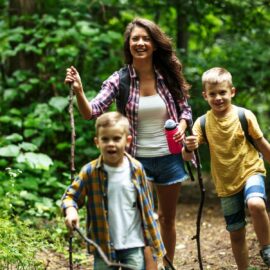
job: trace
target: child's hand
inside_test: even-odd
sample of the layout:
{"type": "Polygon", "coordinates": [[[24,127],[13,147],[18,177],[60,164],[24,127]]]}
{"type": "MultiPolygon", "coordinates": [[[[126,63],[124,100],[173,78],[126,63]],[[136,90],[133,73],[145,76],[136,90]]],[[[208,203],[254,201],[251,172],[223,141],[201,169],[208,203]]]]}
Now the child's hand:
{"type": "Polygon", "coordinates": [[[186,147],[189,151],[193,151],[198,148],[198,140],[196,135],[192,135],[185,138],[185,143],[186,147]]]}
{"type": "Polygon", "coordinates": [[[68,207],[66,210],[66,214],[65,221],[66,226],[71,230],[73,230],[75,226],[78,227],[79,227],[79,218],[78,213],[76,208],[72,207],[68,207]]]}
{"type": "Polygon", "coordinates": [[[150,247],[148,246],[146,246],[144,250],[145,264],[145,269],[148,270],[158,270],[157,263],[154,259],[152,255],[152,252],[150,247]]]}

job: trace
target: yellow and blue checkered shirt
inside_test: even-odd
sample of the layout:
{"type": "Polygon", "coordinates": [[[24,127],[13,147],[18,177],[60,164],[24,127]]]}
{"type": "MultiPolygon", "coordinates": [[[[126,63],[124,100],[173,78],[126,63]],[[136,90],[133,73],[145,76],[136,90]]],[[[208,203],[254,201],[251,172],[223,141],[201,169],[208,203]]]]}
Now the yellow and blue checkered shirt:
{"type": "MultiPolygon", "coordinates": [[[[108,181],[107,174],[104,170],[102,155],[99,158],[85,165],[81,170],[78,176],[68,188],[62,199],[62,208],[65,212],[66,208],[71,207],[80,208],[85,202],[85,198],[87,197],[88,216],[87,218],[88,222],[87,229],[89,237],[98,244],[109,258],[111,259],[115,258],[114,248],[110,238],[107,211],[107,186],[108,181]]],[[[143,168],[140,162],[130,156],[129,154],[125,153],[129,161],[131,172],[131,179],[137,191],[137,197],[138,207],[141,213],[143,230],[145,238],[145,244],[151,247],[154,256],[161,257],[165,255],[165,249],[159,231],[158,226],[153,216],[153,207],[151,195],[143,168]]],[[[94,247],[91,247],[91,251],[94,252],[94,247]]]]}

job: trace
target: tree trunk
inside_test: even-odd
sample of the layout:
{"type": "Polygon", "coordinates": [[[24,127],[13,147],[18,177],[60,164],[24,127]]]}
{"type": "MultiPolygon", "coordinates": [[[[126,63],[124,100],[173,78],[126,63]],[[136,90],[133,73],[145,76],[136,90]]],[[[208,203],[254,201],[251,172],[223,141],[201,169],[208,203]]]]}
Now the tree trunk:
{"type": "Polygon", "coordinates": [[[176,39],[177,37],[176,43],[177,49],[179,49],[182,55],[186,56],[188,52],[188,18],[187,14],[188,10],[185,1],[181,0],[183,1],[176,1],[174,2],[175,8],[177,12],[177,19],[176,23],[177,23],[176,27],[177,31],[177,34],[176,39]]]}
{"type": "MultiPolygon", "coordinates": [[[[21,26],[27,29],[34,27],[34,23],[30,16],[36,13],[36,0],[9,0],[9,7],[10,29],[15,28],[21,26]],[[27,19],[24,19],[20,16],[26,16],[27,19]]],[[[8,68],[8,74],[10,74],[14,71],[18,69],[26,70],[30,70],[34,71],[36,68],[36,64],[38,60],[37,55],[32,52],[19,51],[17,55],[9,59],[8,68]]],[[[32,37],[25,35],[24,38],[23,43],[27,43],[32,37]]],[[[15,42],[11,44],[13,49],[19,44],[15,42]]]]}

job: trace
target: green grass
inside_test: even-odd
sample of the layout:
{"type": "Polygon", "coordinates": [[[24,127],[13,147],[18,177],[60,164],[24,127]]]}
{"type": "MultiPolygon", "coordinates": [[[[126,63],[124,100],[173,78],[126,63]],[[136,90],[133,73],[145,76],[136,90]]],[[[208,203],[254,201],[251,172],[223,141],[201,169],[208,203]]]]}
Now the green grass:
{"type": "Polygon", "coordinates": [[[0,269],[26,269],[30,270],[35,269],[35,270],[44,269],[44,265],[36,257],[37,251],[46,245],[46,240],[47,236],[45,231],[36,230],[32,228],[29,223],[25,221],[21,221],[17,218],[12,219],[4,218],[0,218],[0,269]]]}

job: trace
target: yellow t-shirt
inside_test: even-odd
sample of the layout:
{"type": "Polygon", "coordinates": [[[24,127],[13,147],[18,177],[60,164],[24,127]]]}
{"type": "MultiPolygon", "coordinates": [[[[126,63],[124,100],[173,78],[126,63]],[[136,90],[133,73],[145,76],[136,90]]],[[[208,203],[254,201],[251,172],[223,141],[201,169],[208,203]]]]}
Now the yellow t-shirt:
{"type": "MultiPolygon", "coordinates": [[[[218,196],[221,197],[226,197],[238,193],[243,187],[247,179],[251,176],[257,174],[266,174],[263,159],[259,157],[259,154],[246,138],[239,119],[236,106],[233,106],[233,112],[222,118],[216,117],[211,110],[207,112],[205,129],[209,145],[211,160],[211,172],[218,196]]],[[[250,110],[245,110],[245,114],[248,124],[248,131],[253,139],[260,139],[263,135],[255,116],[250,110]]],[[[193,130],[198,136],[199,145],[200,144],[205,142],[200,125],[199,117],[194,124],[193,130]]]]}

